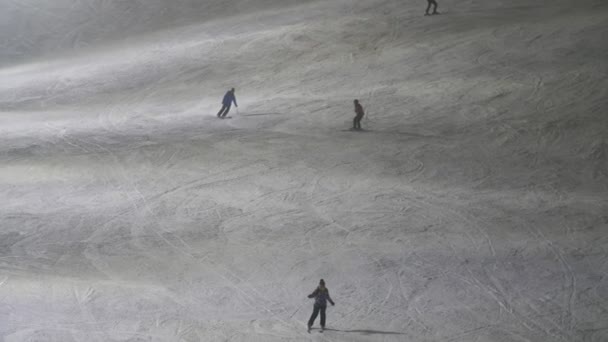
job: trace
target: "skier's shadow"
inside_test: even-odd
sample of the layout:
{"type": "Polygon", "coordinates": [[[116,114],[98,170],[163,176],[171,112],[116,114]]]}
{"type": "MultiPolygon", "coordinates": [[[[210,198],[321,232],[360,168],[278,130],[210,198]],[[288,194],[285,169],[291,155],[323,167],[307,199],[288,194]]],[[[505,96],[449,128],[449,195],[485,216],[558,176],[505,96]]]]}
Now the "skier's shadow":
{"type": "Polygon", "coordinates": [[[343,330],[337,329],[325,328],[325,330],[330,331],[342,332],[349,333],[359,333],[365,335],[373,335],[377,334],[388,335],[405,335],[405,333],[401,332],[386,331],[368,330],[370,329],[362,330],[343,330]]]}
{"type": "Polygon", "coordinates": [[[244,114],[240,114],[240,116],[257,116],[274,115],[281,115],[281,113],[271,112],[267,113],[254,113],[244,114]]]}
{"type": "Polygon", "coordinates": [[[366,129],[355,129],[351,128],[349,129],[344,129],[341,131],[346,132],[353,132],[362,133],[369,132],[373,132],[372,130],[366,129]]]}

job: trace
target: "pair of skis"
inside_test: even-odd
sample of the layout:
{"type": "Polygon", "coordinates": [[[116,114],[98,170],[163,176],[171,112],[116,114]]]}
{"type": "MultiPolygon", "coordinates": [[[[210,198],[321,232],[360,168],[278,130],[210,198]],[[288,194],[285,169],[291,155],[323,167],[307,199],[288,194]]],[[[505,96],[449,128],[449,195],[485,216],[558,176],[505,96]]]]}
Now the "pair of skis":
{"type": "MultiPolygon", "coordinates": [[[[312,326],[311,328],[310,325],[307,329],[307,332],[310,333],[311,333],[312,326]]],[[[324,327],[321,327],[319,331],[321,333],[325,332],[324,331],[324,327]]]]}

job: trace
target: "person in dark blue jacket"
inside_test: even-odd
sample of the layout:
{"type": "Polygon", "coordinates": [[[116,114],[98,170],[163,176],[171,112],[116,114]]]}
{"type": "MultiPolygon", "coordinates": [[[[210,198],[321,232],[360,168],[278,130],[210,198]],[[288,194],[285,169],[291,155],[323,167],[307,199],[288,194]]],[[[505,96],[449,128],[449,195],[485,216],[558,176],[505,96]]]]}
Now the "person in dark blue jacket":
{"type": "Polygon", "coordinates": [[[233,102],[236,107],[238,107],[235,95],[235,88],[231,88],[225,95],[222,101],[222,107],[218,113],[217,116],[219,118],[223,118],[227,115],[230,110],[232,104],[233,102]]]}
{"type": "Polygon", "coordinates": [[[308,322],[308,330],[309,332],[319,313],[321,315],[320,319],[321,331],[323,331],[325,326],[326,320],[326,313],[327,301],[329,301],[333,307],[335,304],[329,294],[329,290],[325,287],[325,283],[323,279],[321,279],[317,288],[307,298],[314,298],[315,300],[312,314],[308,322]]]}

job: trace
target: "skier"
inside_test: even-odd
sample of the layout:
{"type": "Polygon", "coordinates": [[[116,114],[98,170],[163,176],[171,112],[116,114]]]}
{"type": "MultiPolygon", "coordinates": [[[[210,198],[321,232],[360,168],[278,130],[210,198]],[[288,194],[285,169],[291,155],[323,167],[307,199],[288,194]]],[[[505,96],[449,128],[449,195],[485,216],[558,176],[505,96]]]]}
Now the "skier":
{"type": "Polygon", "coordinates": [[[230,110],[232,102],[237,107],[238,107],[235,95],[235,88],[232,88],[227,92],[223,98],[222,103],[222,107],[220,110],[217,115],[218,118],[222,118],[226,117],[226,116],[230,110]]]}
{"type": "Polygon", "coordinates": [[[356,115],[353,121],[353,129],[358,130],[356,129],[361,129],[361,125],[360,122],[364,115],[364,111],[361,105],[360,106],[359,100],[355,99],[354,101],[355,113],[356,115]]]}
{"type": "Polygon", "coordinates": [[[435,15],[440,13],[437,10],[438,5],[436,1],[437,0],[427,0],[428,4],[425,14],[425,16],[432,15],[430,14],[435,15]],[[431,8],[431,6],[434,6],[433,12],[432,13],[428,13],[431,8]]]}
{"type": "Polygon", "coordinates": [[[328,289],[325,287],[325,283],[323,279],[321,279],[318,286],[307,298],[314,298],[315,300],[312,314],[308,322],[308,333],[310,330],[320,312],[321,318],[320,316],[321,333],[324,330],[326,321],[326,314],[327,301],[329,301],[332,306],[336,304],[333,301],[330,297],[328,289]]]}

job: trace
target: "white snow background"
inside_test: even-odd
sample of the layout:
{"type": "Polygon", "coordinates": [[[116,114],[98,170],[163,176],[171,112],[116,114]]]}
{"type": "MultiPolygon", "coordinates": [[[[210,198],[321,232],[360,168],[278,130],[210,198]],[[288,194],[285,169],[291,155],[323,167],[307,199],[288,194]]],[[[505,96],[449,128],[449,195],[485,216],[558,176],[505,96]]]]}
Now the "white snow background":
{"type": "Polygon", "coordinates": [[[600,0],[439,0],[441,16],[423,17],[426,1],[382,0],[0,0],[0,341],[425,341],[498,342],[523,341],[606,342],[608,331],[608,3],[600,0]],[[337,306],[328,308],[328,331],[305,333],[313,302],[306,297],[323,277],[337,306]],[[233,86],[240,106],[230,121],[216,119],[222,95],[233,86]],[[366,111],[362,132],[351,132],[354,99],[359,98],[366,111]]]}

